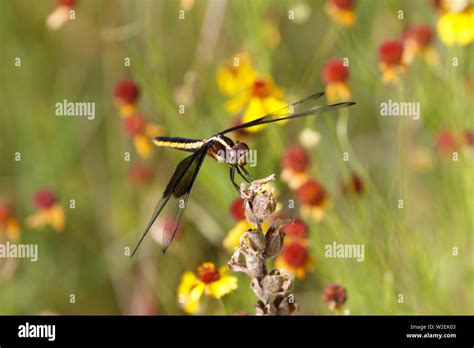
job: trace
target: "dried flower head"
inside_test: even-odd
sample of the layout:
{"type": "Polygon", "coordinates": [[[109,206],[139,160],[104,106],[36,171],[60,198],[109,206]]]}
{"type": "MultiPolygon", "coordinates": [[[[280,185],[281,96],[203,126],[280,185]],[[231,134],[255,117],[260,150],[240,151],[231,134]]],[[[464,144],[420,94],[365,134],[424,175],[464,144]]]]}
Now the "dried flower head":
{"type": "Polygon", "coordinates": [[[250,186],[247,187],[245,183],[242,183],[241,188],[241,196],[245,203],[244,202],[245,215],[248,221],[255,225],[259,225],[276,210],[276,202],[274,198],[274,188],[268,185],[276,176],[272,175],[266,178],[252,182],[250,186]]]}

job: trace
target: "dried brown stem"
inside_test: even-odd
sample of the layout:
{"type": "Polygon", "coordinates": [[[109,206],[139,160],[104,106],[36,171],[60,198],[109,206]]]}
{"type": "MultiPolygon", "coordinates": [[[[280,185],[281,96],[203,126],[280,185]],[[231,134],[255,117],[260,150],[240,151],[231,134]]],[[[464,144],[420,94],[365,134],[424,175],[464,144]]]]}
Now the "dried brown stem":
{"type": "Polygon", "coordinates": [[[251,277],[251,288],[259,299],[256,305],[256,314],[261,315],[290,315],[298,309],[292,290],[293,282],[287,270],[276,268],[268,272],[267,267],[267,260],[277,256],[283,247],[284,234],[282,230],[284,223],[275,223],[263,234],[261,223],[276,210],[276,202],[274,198],[274,190],[271,184],[275,178],[274,174],[269,177],[253,181],[248,187],[244,182],[240,189],[244,205],[246,219],[258,228],[246,231],[240,238],[240,245],[235,250],[228,264],[231,270],[245,273],[251,277]]]}

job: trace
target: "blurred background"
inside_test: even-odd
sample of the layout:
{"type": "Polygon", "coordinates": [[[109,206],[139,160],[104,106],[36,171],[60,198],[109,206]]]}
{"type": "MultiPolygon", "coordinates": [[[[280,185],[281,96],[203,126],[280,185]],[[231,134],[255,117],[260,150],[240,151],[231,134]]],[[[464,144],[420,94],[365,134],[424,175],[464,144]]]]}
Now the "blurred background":
{"type": "Polygon", "coordinates": [[[294,293],[302,314],[472,314],[474,310],[473,207],[474,182],[473,147],[474,41],[473,4],[469,1],[324,1],[151,0],[1,1],[0,6],[0,242],[38,245],[38,260],[0,257],[0,315],[49,313],[68,314],[253,314],[256,300],[245,275],[229,272],[218,277],[236,277],[223,296],[191,294],[195,286],[209,287],[198,268],[204,261],[225,267],[244,227],[237,194],[229,180],[227,167],[207,158],[196,181],[178,235],[166,255],[160,257],[160,238],[149,234],[133,259],[128,255],[139,238],[177,163],[186,155],[182,152],[153,146],[150,139],[157,134],[201,139],[230,126],[259,116],[273,106],[292,103],[318,91],[328,92],[319,105],[344,100],[357,101],[357,105],[315,118],[302,119],[231,136],[246,142],[258,155],[258,166],[249,169],[257,179],[274,173],[283,216],[298,219],[286,232],[285,246],[275,262],[295,277],[294,293]],[[421,117],[381,117],[381,102],[417,102],[421,117]],[[93,103],[96,117],[58,117],[56,104],[64,101],[93,103]],[[325,246],[334,243],[364,245],[364,259],[325,257],[325,246]],[[188,296],[200,305],[193,310],[185,306],[188,296]],[[186,288],[186,273],[192,286],[186,288]]]}

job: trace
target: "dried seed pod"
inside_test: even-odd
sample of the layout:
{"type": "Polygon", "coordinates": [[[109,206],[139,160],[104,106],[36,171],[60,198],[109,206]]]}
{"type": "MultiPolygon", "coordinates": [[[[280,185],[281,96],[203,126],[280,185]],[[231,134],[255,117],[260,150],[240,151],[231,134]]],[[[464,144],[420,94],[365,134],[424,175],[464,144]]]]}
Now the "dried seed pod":
{"type": "Polygon", "coordinates": [[[283,246],[283,242],[284,240],[285,234],[282,229],[285,224],[281,224],[277,226],[273,224],[265,234],[266,243],[266,247],[265,254],[267,258],[271,258],[277,256],[280,252],[283,246]]]}
{"type": "Polygon", "coordinates": [[[257,278],[253,278],[251,284],[251,288],[255,294],[263,303],[267,303],[269,300],[269,294],[261,285],[258,279],[257,278]]]}
{"type": "Polygon", "coordinates": [[[274,174],[264,179],[253,181],[248,188],[244,183],[241,186],[241,196],[244,201],[244,208],[246,219],[253,224],[257,226],[261,224],[264,220],[274,212],[276,208],[276,202],[274,199],[274,191],[273,187],[267,187],[268,183],[274,180],[274,174]]]}
{"type": "Polygon", "coordinates": [[[240,241],[240,248],[244,250],[247,253],[251,254],[255,256],[260,255],[265,251],[266,247],[266,240],[263,234],[260,229],[255,229],[253,230],[248,230],[241,236],[240,241]]]}
{"type": "Polygon", "coordinates": [[[276,202],[273,197],[274,193],[273,189],[260,194],[256,195],[252,201],[251,206],[252,204],[252,215],[260,224],[275,211],[276,207],[276,202]]]}
{"type": "Polygon", "coordinates": [[[249,254],[246,254],[245,257],[247,272],[251,277],[262,277],[264,274],[264,262],[260,257],[249,254]]]}
{"type": "Polygon", "coordinates": [[[289,315],[295,312],[299,309],[299,306],[294,299],[293,295],[291,293],[290,295],[284,296],[277,296],[273,302],[272,302],[276,308],[276,315],[289,315]]]}
{"type": "Polygon", "coordinates": [[[262,280],[262,287],[267,290],[270,294],[275,295],[281,292],[282,292],[283,278],[278,276],[272,275],[266,275],[262,280]]]}
{"type": "Polygon", "coordinates": [[[271,294],[274,295],[285,295],[291,290],[292,286],[292,281],[289,274],[286,270],[282,269],[273,269],[270,273],[263,278],[261,283],[263,288],[271,294]]]}

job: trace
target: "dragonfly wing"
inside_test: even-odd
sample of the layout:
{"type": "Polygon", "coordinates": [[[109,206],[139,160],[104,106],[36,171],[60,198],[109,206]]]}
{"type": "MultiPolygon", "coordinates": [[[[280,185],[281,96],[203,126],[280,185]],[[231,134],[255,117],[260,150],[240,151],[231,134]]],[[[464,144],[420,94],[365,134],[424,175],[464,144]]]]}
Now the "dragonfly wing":
{"type": "Polygon", "coordinates": [[[259,118],[249,122],[229,128],[217,134],[222,135],[234,131],[249,128],[260,125],[270,123],[292,119],[301,117],[317,115],[328,111],[356,104],[353,102],[345,102],[328,105],[315,108],[315,101],[325,93],[321,92],[308,97],[293,104],[291,104],[281,109],[259,118]]]}
{"type": "Polygon", "coordinates": [[[169,245],[172,241],[180,225],[180,222],[187,204],[187,201],[196,177],[207,153],[209,144],[207,144],[183,160],[179,163],[167,185],[162,197],[156,206],[149,222],[146,227],[131,256],[133,256],[145,237],[160,215],[164,216],[159,227],[160,232],[165,240],[162,253],[166,252],[169,245]]]}
{"type": "Polygon", "coordinates": [[[231,132],[240,129],[245,128],[249,128],[253,125],[258,125],[262,120],[284,117],[294,114],[297,114],[310,109],[315,106],[318,99],[322,97],[326,93],[320,92],[309,96],[292,104],[290,104],[278,110],[272,112],[268,114],[246,123],[232,127],[223,131],[217,134],[223,134],[231,132]]]}

